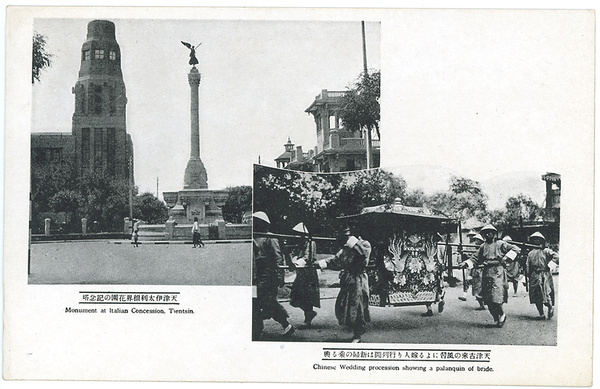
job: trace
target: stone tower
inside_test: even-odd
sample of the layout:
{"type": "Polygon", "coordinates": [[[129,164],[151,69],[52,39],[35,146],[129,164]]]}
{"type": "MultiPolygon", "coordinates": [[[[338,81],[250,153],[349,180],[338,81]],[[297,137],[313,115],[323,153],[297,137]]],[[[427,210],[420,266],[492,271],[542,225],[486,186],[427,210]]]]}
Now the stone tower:
{"type": "Polygon", "coordinates": [[[199,116],[199,87],[201,75],[194,65],[188,75],[188,80],[191,90],[191,103],[190,107],[191,119],[191,150],[190,157],[184,175],[184,189],[204,189],[208,188],[207,172],[200,157],[199,116]]]}
{"type": "Polygon", "coordinates": [[[72,90],[75,97],[75,108],[72,120],[72,131],[74,139],[75,162],[80,176],[89,173],[104,173],[117,179],[128,179],[133,165],[132,146],[131,138],[126,131],[126,93],[121,68],[121,54],[119,45],[116,40],[114,23],[103,20],[95,20],[88,23],[87,38],[81,49],[81,62],[78,80],[72,90]]]}

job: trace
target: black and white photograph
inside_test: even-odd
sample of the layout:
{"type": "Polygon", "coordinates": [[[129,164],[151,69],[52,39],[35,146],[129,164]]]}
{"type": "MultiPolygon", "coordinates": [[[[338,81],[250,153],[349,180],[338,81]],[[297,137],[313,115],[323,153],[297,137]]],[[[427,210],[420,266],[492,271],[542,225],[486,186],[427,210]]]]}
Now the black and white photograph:
{"type": "MultiPolygon", "coordinates": [[[[303,111],[317,92],[326,102],[360,77],[363,67],[361,22],[216,21],[41,19],[34,21],[33,40],[31,166],[31,252],[28,272],[30,284],[250,285],[251,198],[251,163],[268,158],[311,120],[303,111]],[[244,137],[224,135],[232,131],[243,133],[244,137]],[[320,42],[322,36],[327,36],[327,44],[320,42]]],[[[370,22],[363,27],[368,34],[373,65],[378,65],[380,23],[370,22]]],[[[380,74],[373,70],[372,80],[380,74]]]]}
{"type": "Polygon", "coordinates": [[[267,383],[588,386],[592,385],[594,288],[595,9],[441,8],[373,8],[322,4],[318,6],[111,7],[7,6],[5,56],[3,380],[12,381],[267,383]]]}
{"type": "Polygon", "coordinates": [[[364,343],[493,344],[556,346],[561,176],[556,173],[515,173],[481,183],[437,169],[376,169],[334,173],[311,173],[287,169],[277,169],[255,165],[253,225],[254,229],[253,278],[257,291],[253,304],[253,340],[364,343]],[[446,179],[437,181],[439,188],[410,186],[404,176],[416,183],[426,183],[420,178],[435,175],[442,178],[445,172],[446,179]]]}

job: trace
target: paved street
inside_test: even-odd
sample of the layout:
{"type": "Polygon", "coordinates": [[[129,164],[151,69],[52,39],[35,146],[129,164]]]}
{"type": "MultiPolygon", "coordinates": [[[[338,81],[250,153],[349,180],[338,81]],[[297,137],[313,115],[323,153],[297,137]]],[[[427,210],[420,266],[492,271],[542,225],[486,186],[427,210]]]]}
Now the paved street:
{"type": "Polygon", "coordinates": [[[205,247],[194,249],[191,244],[157,244],[144,242],[136,248],[127,241],[71,241],[67,242],[37,243],[31,244],[31,272],[28,283],[35,284],[116,284],[151,285],[250,285],[251,243],[222,243],[206,242],[205,247]]]}
{"type": "MultiPolygon", "coordinates": [[[[442,314],[437,314],[437,305],[433,305],[434,317],[422,317],[421,313],[425,312],[425,306],[413,306],[392,308],[370,307],[372,321],[368,324],[366,333],[362,339],[363,343],[470,344],[511,345],[556,345],[557,322],[560,316],[560,295],[558,291],[558,276],[554,276],[558,299],[554,317],[550,320],[538,320],[535,305],[530,304],[527,293],[521,285],[517,297],[512,297],[512,285],[508,303],[504,305],[508,318],[504,328],[496,328],[490,312],[474,310],[479,306],[472,296],[465,302],[459,300],[458,296],[462,294],[462,287],[446,288],[446,304],[442,314]]],[[[339,288],[321,288],[321,308],[316,310],[318,314],[314,320],[312,329],[298,330],[287,340],[303,342],[347,342],[352,336],[351,331],[339,326],[334,315],[334,304],[339,288]]],[[[281,326],[272,320],[266,320],[264,340],[281,341],[281,326]]],[[[292,308],[287,301],[281,302],[290,315],[290,320],[296,327],[303,322],[303,312],[298,308],[292,308]]]]}

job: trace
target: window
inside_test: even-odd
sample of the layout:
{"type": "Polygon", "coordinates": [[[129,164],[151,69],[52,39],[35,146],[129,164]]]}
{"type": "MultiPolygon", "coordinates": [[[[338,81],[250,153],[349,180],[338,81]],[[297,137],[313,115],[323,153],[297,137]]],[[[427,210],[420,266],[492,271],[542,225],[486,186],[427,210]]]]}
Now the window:
{"type": "Polygon", "coordinates": [[[356,170],[355,162],[353,158],[348,158],[346,162],[346,169],[347,171],[351,171],[356,170]]]}
{"type": "Polygon", "coordinates": [[[112,60],[116,60],[116,52],[111,50],[110,52],[109,50],[109,59],[112,60]]]}
{"type": "Polygon", "coordinates": [[[94,50],[94,59],[104,59],[104,50],[102,49],[96,49],[98,50],[94,50]]]}
{"type": "Polygon", "coordinates": [[[90,59],[90,50],[84,50],[82,53],[82,60],[85,61],[89,61],[90,59]]]}

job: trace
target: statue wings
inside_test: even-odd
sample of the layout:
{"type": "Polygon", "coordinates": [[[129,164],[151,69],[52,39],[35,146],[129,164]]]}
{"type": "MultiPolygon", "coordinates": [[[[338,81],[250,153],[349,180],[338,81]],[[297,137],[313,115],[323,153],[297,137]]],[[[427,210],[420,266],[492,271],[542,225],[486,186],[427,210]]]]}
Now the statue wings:
{"type": "Polygon", "coordinates": [[[197,44],[199,45],[193,46],[187,42],[181,41],[182,44],[188,48],[188,49],[193,50],[202,44],[202,43],[197,44]]]}

